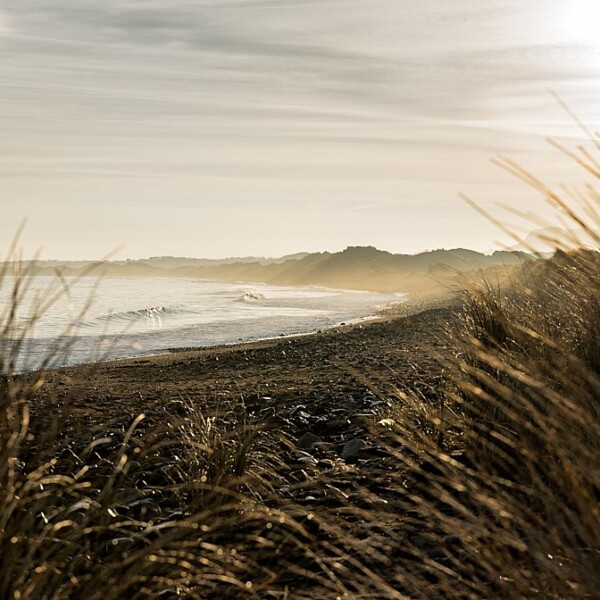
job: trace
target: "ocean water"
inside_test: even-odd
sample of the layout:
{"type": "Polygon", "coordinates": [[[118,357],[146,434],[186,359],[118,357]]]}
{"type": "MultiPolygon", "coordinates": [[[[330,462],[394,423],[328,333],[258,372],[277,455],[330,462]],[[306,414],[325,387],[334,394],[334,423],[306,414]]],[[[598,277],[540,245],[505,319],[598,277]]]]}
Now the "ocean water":
{"type": "MultiPolygon", "coordinates": [[[[14,370],[23,371],[39,368],[51,357],[47,366],[52,367],[161,353],[174,348],[204,347],[250,341],[315,331],[371,316],[391,304],[403,301],[403,294],[383,294],[337,290],[313,287],[288,287],[257,284],[211,282],[188,279],[154,278],[105,278],[98,281],[91,278],[62,282],[50,277],[31,278],[29,289],[19,303],[19,310],[13,331],[3,341],[6,346],[16,348],[14,340],[25,335],[14,370]],[[57,298],[41,311],[41,316],[31,319],[40,312],[39,304],[52,300],[54,294],[57,298]]],[[[8,277],[0,288],[0,313],[4,323],[11,305],[10,293],[13,282],[8,277]]]]}

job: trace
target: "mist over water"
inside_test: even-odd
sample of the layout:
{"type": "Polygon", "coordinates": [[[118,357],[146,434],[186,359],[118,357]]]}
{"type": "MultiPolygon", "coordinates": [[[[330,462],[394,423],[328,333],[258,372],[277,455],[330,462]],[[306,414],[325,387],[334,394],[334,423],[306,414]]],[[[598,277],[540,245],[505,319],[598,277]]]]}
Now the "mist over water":
{"type": "MultiPolygon", "coordinates": [[[[57,353],[49,363],[51,367],[160,353],[172,348],[203,347],[249,341],[313,331],[372,315],[389,304],[402,301],[402,295],[342,291],[319,288],[282,287],[257,284],[209,282],[194,280],[163,278],[105,278],[99,284],[92,278],[70,282],[58,299],[36,322],[28,333],[17,363],[17,371],[33,370],[38,367],[60,342],[68,344],[68,351],[57,353]]],[[[60,290],[55,278],[39,277],[34,279],[26,297],[20,304],[17,330],[25,331],[39,299],[48,297],[48,289],[60,290]]],[[[0,290],[0,311],[3,315],[10,305],[10,280],[0,290]]]]}

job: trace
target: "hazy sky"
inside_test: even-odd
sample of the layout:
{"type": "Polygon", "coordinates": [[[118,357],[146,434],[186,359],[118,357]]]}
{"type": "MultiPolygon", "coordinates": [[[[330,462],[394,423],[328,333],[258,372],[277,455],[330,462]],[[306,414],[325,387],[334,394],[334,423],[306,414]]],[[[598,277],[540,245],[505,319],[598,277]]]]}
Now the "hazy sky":
{"type": "Polygon", "coordinates": [[[44,258],[98,258],[124,243],[118,256],[181,255],[187,256],[276,255],[299,251],[336,250],[349,245],[369,244],[398,253],[460,246],[488,250],[503,236],[457,197],[460,189],[489,209],[499,202],[522,209],[543,210],[535,194],[488,162],[492,156],[502,153],[533,169],[549,183],[576,183],[584,177],[544,140],[549,135],[571,142],[580,134],[547,90],[557,91],[592,128],[600,125],[600,2],[594,0],[54,0],[0,1],[0,179],[2,251],[23,217],[29,218],[22,244],[30,252],[43,245],[44,258]]]}

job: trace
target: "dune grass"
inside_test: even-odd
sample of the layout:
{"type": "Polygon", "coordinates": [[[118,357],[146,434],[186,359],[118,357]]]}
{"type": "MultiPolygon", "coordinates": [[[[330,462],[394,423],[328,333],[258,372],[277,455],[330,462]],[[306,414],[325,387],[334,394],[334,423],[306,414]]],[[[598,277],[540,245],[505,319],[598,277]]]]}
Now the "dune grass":
{"type": "MultiPolygon", "coordinates": [[[[445,394],[446,417],[431,409],[419,428],[404,421],[399,427],[402,446],[417,449],[405,464],[420,476],[407,504],[419,515],[419,535],[426,537],[436,559],[414,561],[419,589],[410,589],[410,597],[504,597],[595,598],[600,590],[600,404],[600,381],[598,377],[595,329],[598,319],[595,278],[600,269],[600,254],[589,251],[558,257],[523,273],[521,281],[509,288],[495,289],[488,284],[465,292],[461,327],[454,335],[459,358],[450,366],[451,386],[445,394]],[[461,441],[450,446],[436,431],[450,430],[461,441]],[[423,577],[428,572],[434,584],[424,588],[423,577]]],[[[397,443],[394,450],[400,461],[408,455],[397,443]]]]}
{"type": "MultiPolygon", "coordinates": [[[[408,496],[410,509],[419,515],[419,530],[436,557],[413,561],[410,597],[594,598],[600,594],[600,336],[600,253],[598,192],[591,186],[578,196],[582,211],[512,162],[503,160],[500,164],[538,190],[586,240],[569,235],[552,240],[558,249],[552,259],[525,265],[500,286],[484,278],[464,290],[459,325],[450,333],[457,357],[448,366],[451,386],[443,395],[444,414],[431,409],[417,427],[408,420],[396,425],[400,432],[395,455],[419,475],[420,486],[408,496]],[[461,439],[458,452],[443,439],[445,429],[461,439]]],[[[587,150],[576,156],[568,154],[597,178],[600,174],[587,150]]]]}

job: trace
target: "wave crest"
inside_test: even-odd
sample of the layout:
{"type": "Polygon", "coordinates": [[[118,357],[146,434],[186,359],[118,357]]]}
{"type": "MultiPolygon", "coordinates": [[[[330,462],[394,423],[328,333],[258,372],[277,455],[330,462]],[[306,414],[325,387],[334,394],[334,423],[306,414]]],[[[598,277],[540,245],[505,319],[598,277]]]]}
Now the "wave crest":
{"type": "Polygon", "coordinates": [[[259,302],[265,300],[265,296],[261,293],[255,290],[245,290],[241,296],[237,298],[237,301],[240,302],[254,303],[259,302]]]}
{"type": "Polygon", "coordinates": [[[198,312],[189,309],[174,307],[165,307],[160,305],[133,310],[120,312],[115,312],[98,317],[92,320],[80,324],[84,326],[96,326],[100,324],[115,324],[119,323],[126,324],[144,321],[151,325],[156,325],[162,323],[162,318],[168,316],[189,314],[198,312]]]}

